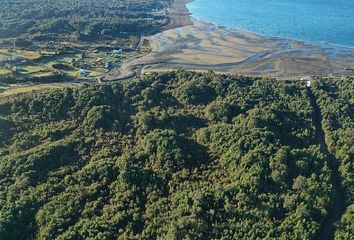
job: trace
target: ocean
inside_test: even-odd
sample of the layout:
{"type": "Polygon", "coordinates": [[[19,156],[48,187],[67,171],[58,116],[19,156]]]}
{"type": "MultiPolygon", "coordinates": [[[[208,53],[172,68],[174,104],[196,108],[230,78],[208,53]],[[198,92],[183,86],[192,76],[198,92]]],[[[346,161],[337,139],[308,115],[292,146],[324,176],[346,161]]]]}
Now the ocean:
{"type": "Polygon", "coordinates": [[[294,39],[311,43],[331,44],[354,47],[354,0],[196,0],[187,6],[195,19],[211,22],[219,26],[224,26],[230,28],[235,28],[252,32],[267,36],[287,38],[294,39]]]}

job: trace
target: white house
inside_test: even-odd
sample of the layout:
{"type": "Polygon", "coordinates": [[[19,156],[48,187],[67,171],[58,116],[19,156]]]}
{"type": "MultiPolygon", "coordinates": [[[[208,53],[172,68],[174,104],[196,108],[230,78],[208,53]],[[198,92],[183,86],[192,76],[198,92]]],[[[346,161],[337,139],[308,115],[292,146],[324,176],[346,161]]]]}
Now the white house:
{"type": "Polygon", "coordinates": [[[7,59],[10,61],[19,61],[23,59],[19,56],[12,56],[7,59]]]}
{"type": "Polygon", "coordinates": [[[307,80],[306,82],[306,86],[309,87],[311,87],[312,82],[310,81],[312,80],[307,80]]]}
{"type": "Polygon", "coordinates": [[[85,70],[81,69],[79,73],[80,76],[85,77],[89,75],[85,70]]]}
{"type": "Polygon", "coordinates": [[[118,50],[113,50],[113,52],[111,53],[115,54],[119,54],[123,52],[123,50],[121,49],[116,49],[118,50]]]}

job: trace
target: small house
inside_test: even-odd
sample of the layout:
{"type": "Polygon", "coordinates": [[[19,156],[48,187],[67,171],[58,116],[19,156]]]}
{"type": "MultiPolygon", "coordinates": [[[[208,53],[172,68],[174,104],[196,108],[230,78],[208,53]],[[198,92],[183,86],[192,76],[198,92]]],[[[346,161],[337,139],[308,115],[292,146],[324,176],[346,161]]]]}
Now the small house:
{"type": "Polygon", "coordinates": [[[23,59],[19,56],[12,56],[7,59],[10,61],[19,61],[23,59]]]}
{"type": "Polygon", "coordinates": [[[11,69],[13,69],[13,71],[17,72],[21,72],[23,69],[20,67],[15,66],[11,69]]]}
{"type": "Polygon", "coordinates": [[[102,58],[97,58],[95,62],[97,64],[95,65],[100,65],[104,64],[104,62],[102,58]]]}
{"type": "Polygon", "coordinates": [[[12,69],[12,65],[8,63],[4,63],[6,64],[4,65],[6,69],[11,70],[12,69]]]}
{"type": "Polygon", "coordinates": [[[309,87],[311,87],[311,83],[312,85],[311,80],[307,80],[306,82],[306,86],[309,87]]]}
{"type": "Polygon", "coordinates": [[[79,74],[81,77],[85,77],[89,76],[88,72],[84,71],[86,70],[81,69],[79,73],[79,74]]]}
{"type": "Polygon", "coordinates": [[[84,62],[83,62],[79,61],[81,62],[76,62],[74,66],[78,68],[85,69],[89,68],[90,66],[90,65],[84,62]]]}
{"type": "Polygon", "coordinates": [[[115,54],[119,54],[123,52],[123,50],[121,49],[115,49],[117,50],[113,50],[112,53],[115,54]]]}

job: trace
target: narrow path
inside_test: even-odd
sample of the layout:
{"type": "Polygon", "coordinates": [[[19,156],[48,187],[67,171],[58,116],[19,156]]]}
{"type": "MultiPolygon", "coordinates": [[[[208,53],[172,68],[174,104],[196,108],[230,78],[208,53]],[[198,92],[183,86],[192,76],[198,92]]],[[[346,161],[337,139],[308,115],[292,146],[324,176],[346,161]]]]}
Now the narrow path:
{"type": "Polygon", "coordinates": [[[334,156],[329,150],[327,145],[325,141],[325,134],[323,130],[321,122],[322,120],[321,112],[317,104],[315,95],[313,93],[310,87],[308,89],[308,93],[314,112],[313,118],[314,120],[316,131],[316,144],[320,145],[320,151],[327,156],[327,162],[332,172],[332,183],[334,188],[333,205],[328,209],[328,213],[327,217],[322,224],[320,231],[316,238],[316,239],[321,240],[330,240],[334,239],[335,228],[335,224],[338,222],[345,211],[345,199],[344,194],[341,188],[341,177],[338,170],[339,165],[334,156]]]}

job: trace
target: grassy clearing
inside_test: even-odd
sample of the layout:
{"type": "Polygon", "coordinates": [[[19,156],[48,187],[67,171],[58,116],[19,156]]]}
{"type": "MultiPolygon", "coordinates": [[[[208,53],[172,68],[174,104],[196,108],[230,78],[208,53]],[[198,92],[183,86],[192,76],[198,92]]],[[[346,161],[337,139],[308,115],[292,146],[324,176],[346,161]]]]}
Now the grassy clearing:
{"type": "Polygon", "coordinates": [[[89,71],[90,74],[88,74],[92,77],[97,77],[103,74],[102,72],[96,71],[89,71]]]}
{"type": "Polygon", "coordinates": [[[29,65],[25,67],[22,68],[26,71],[23,73],[31,74],[43,71],[48,71],[53,70],[44,65],[29,65]]]}
{"type": "Polygon", "coordinates": [[[0,84],[0,93],[5,91],[10,88],[10,86],[6,84],[0,84]]]}
{"type": "Polygon", "coordinates": [[[7,49],[0,49],[0,60],[7,60],[9,57],[14,56],[18,56],[28,60],[35,60],[41,57],[42,55],[37,51],[18,50],[7,49]]]}
{"type": "Polygon", "coordinates": [[[64,71],[65,74],[69,77],[75,79],[78,77],[79,73],[79,71],[64,71]]]}
{"type": "Polygon", "coordinates": [[[3,92],[1,92],[1,85],[0,88],[0,97],[6,97],[13,96],[21,94],[36,92],[45,91],[56,89],[59,89],[67,87],[75,87],[78,85],[76,84],[70,84],[60,83],[56,83],[54,84],[46,84],[22,86],[18,86],[10,88],[8,87],[3,89],[3,92]]]}
{"type": "MultiPolygon", "coordinates": [[[[61,55],[53,55],[56,53],[41,51],[42,52],[17,50],[14,51],[6,49],[0,49],[0,55],[5,60],[12,56],[19,56],[29,61],[18,65],[22,70],[19,71],[19,78],[37,77],[41,77],[55,75],[59,71],[52,66],[56,64],[64,64],[72,66],[73,59],[88,66],[87,71],[90,77],[95,77],[105,75],[107,72],[107,68],[103,67],[105,63],[109,63],[113,64],[121,61],[126,55],[126,53],[113,54],[110,52],[101,51],[101,52],[86,51],[83,58],[82,52],[69,53],[61,55]],[[93,66],[97,59],[102,59],[103,63],[101,65],[93,66]],[[51,57],[38,58],[43,55],[49,56],[51,57]]],[[[69,77],[75,79],[80,79],[79,72],[81,68],[74,68],[71,70],[61,70],[69,77]]],[[[4,67],[0,67],[0,75],[7,76],[12,72],[4,67]]]]}
{"type": "Polygon", "coordinates": [[[11,71],[6,68],[2,67],[4,68],[0,68],[0,77],[2,75],[6,75],[11,74],[11,71]]]}
{"type": "Polygon", "coordinates": [[[94,62],[97,58],[101,58],[106,62],[115,62],[119,60],[125,54],[108,54],[105,52],[100,52],[98,53],[90,53],[86,56],[85,56],[83,60],[91,62],[94,62]]]}
{"type": "Polygon", "coordinates": [[[35,51],[19,51],[18,55],[26,59],[30,60],[34,60],[40,58],[42,56],[39,52],[35,51]]]}
{"type": "Polygon", "coordinates": [[[28,76],[39,77],[49,76],[54,75],[55,71],[55,69],[47,67],[48,66],[42,65],[30,65],[23,67],[23,71],[20,72],[20,73],[28,76]]]}

